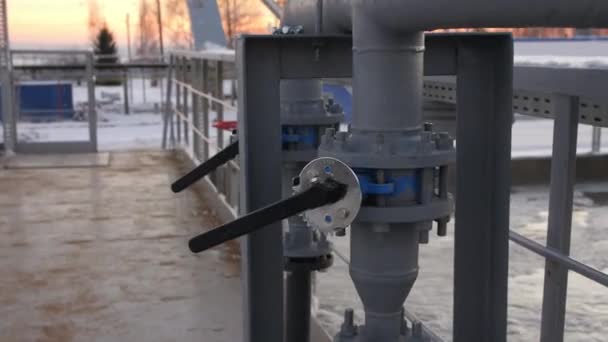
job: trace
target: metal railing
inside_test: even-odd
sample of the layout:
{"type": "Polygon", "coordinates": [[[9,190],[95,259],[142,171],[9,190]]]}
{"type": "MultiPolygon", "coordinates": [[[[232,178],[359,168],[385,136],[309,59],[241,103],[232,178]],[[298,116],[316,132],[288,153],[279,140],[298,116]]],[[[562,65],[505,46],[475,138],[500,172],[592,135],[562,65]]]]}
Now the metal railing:
{"type": "MultiPolygon", "coordinates": [[[[547,232],[547,247],[513,231],[509,235],[511,241],[546,259],[541,326],[541,342],[564,341],[564,326],[566,306],[568,272],[572,271],[599,284],[608,287],[608,275],[581,262],[569,257],[577,151],[578,124],[593,125],[591,153],[600,153],[601,127],[608,127],[608,101],[598,89],[604,89],[608,81],[608,70],[599,70],[521,66],[514,68],[513,113],[555,120],[554,123],[548,227],[547,232]]],[[[425,100],[456,104],[457,81],[452,77],[438,77],[432,80],[427,80],[424,85],[423,94],[425,100]]]]}
{"type": "MultiPolygon", "coordinates": [[[[220,51],[216,52],[203,52],[175,51],[170,54],[167,75],[168,82],[165,115],[164,119],[162,147],[167,148],[169,144],[173,147],[182,148],[191,158],[195,162],[199,163],[205,161],[225,147],[231,138],[223,129],[214,127],[214,122],[222,122],[227,111],[235,118],[237,109],[235,105],[227,101],[224,92],[225,81],[234,82],[224,76],[227,72],[233,74],[235,58],[234,53],[220,51]]],[[[220,167],[210,175],[210,180],[218,192],[223,195],[228,205],[236,212],[238,208],[239,198],[239,167],[236,162],[232,161],[220,167]]],[[[231,94],[234,88],[231,82],[231,94]]]]}
{"type": "MultiPolygon", "coordinates": [[[[554,119],[555,123],[551,178],[551,198],[550,202],[547,247],[513,231],[509,232],[511,241],[546,259],[546,269],[542,324],[542,341],[563,341],[567,274],[570,270],[600,284],[608,287],[608,275],[569,257],[572,203],[574,188],[574,170],[576,159],[576,143],[577,127],[579,123],[592,125],[597,128],[608,127],[608,103],[587,87],[598,87],[597,75],[587,80],[584,72],[569,86],[578,90],[569,92],[555,86],[560,84],[560,72],[550,68],[534,70],[544,81],[540,90],[535,78],[520,77],[527,71],[517,67],[515,71],[516,78],[513,102],[513,111],[519,114],[554,119]]],[[[236,107],[225,99],[223,92],[224,69],[227,64],[234,68],[234,53],[176,52],[171,54],[169,66],[167,101],[163,139],[163,147],[167,147],[167,141],[173,146],[182,148],[197,162],[205,161],[225,146],[226,141],[222,130],[212,128],[211,119],[213,112],[218,120],[223,120],[225,110],[236,111],[236,107]]],[[[218,192],[224,195],[228,204],[236,211],[238,204],[238,179],[239,166],[233,161],[219,169],[210,177],[218,192]]],[[[439,78],[425,81],[423,93],[426,100],[456,104],[456,80],[448,78],[439,78]]],[[[441,339],[421,324],[413,314],[405,313],[409,320],[420,327],[433,340],[441,339]]],[[[594,145],[593,152],[599,151],[599,130],[594,129],[594,145]]],[[[335,249],[334,253],[348,265],[348,258],[335,249]]],[[[608,82],[608,70],[605,75],[608,82]]]]}

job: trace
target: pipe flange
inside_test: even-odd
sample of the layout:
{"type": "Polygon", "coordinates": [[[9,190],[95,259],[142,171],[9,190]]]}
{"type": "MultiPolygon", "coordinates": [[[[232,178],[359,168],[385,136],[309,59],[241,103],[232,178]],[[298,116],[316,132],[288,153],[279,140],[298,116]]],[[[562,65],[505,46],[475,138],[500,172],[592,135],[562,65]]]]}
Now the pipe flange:
{"type": "Polygon", "coordinates": [[[337,202],[304,212],[303,218],[310,227],[325,232],[329,232],[348,227],[353,221],[357,215],[361,206],[362,198],[362,194],[359,182],[357,176],[349,166],[337,159],[333,158],[319,158],[312,161],[304,167],[299,176],[299,184],[295,190],[299,192],[306,190],[316,183],[331,179],[347,186],[347,191],[345,196],[337,202]]]}
{"type": "Polygon", "coordinates": [[[284,269],[287,271],[318,271],[326,269],[333,265],[333,254],[326,254],[321,256],[305,258],[284,257],[284,269]]]}
{"type": "Polygon", "coordinates": [[[448,134],[423,131],[416,133],[399,134],[401,133],[338,132],[328,129],[322,138],[319,148],[319,155],[340,159],[353,168],[388,169],[398,169],[402,170],[428,168],[455,163],[456,155],[452,139],[448,134]]]}
{"type": "Polygon", "coordinates": [[[298,113],[300,115],[282,115],[281,120],[281,125],[300,126],[328,126],[337,125],[344,121],[344,114],[342,113],[336,114],[328,113],[323,110],[322,112],[303,115],[302,116],[302,112],[298,113]]]}
{"type": "Polygon", "coordinates": [[[362,207],[359,212],[356,220],[363,222],[388,223],[412,223],[432,221],[438,219],[450,216],[453,211],[454,207],[452,196],[449,196],[449,198],[444,200],[436,199],[427,204],[423,204],[403,207],[362,207]]]}

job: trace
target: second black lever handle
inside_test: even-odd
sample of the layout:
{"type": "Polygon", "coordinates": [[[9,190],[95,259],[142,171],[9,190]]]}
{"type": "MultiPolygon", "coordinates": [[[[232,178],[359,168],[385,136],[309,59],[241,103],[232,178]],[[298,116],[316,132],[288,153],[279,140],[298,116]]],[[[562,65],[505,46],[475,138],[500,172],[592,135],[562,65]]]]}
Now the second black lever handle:
{"type": "Polygon", "coordinates": [[[235,158],[239,152],[238,141],[235,141],[227,147],[222,150],[205,162],[198,166],[187,174],[176,181],[170,186],[173,192],[177,193],[182,191],[191,185],[219,167],[220,166],[235,158]]]}
{"type": "Polygon", "coordinates": [[[193,238],[189,242],[189,247],[192,252],[197,253],[201,252],[225,242],[256,231],[270,224],[292,216],[307,210],[316,208],[339,201],[344,197],[347,191],[347,186],[330,179],[313,185],[308,189],[289,198],[254,211],[231,222],[193,238]]]}

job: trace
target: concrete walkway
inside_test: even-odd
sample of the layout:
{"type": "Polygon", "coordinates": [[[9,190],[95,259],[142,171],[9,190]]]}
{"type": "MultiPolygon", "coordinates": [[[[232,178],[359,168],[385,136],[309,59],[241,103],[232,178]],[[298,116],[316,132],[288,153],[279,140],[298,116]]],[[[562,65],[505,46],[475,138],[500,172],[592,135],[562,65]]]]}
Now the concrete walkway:
{"type": "Polygon", "coordinates": [[[192,255],[187,248],[187,240],[199,232],[220,223],[210,208],[192,192],[177,196],[170,192],[169,185],[177,173],[176,164],[171,154],[160,152],[111,153],[109,166],[92,168],[30,169],[0,170],[0,341],[178,341],[233,342],[241,340],[241,303],[238,258],[233,244],[198,255],[192,255]]]}

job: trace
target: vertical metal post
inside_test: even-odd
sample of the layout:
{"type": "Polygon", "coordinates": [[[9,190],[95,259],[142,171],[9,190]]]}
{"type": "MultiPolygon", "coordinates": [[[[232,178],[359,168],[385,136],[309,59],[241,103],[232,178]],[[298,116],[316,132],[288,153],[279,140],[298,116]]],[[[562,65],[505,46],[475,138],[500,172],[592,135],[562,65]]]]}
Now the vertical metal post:
{"type": "MultiPolygon", "coordinates": [[[[223,62],[218,60],[215,64],[215,97],[223,102],[224,97],[223,94],[223,62]]],[[[218,168],[215,174],[216,185],[220,192],[225,193],[227,188],[226,183],[227,178],[225,173],[229,172],[228,168],[224,166],[218,168]]],[[[216,119],[218,122],[224,120],[224,108],[222,104],[215,102],[216,119]]],[[[217,135],[217,147],[218,151],[224,148],[224,133],[223,129],[216,129],[217,135]]]]}
{"type": "MultiPolygon", "coordinates": [[[[223,62],[219,60],[216,64],[216,97],[221,100],[224,101],[223,82],[224,78],[223,77],[223,62]]],[[[224,133],[222,129],[217,129],[217,142],[218,150],[224,148],[224,133]]],[[[224,106],[220,104],[216,104],[216,114],[217,121],[224,121],[224,106]]]]}
{"type": "MultiPolygon", "coordinates": [[[[553,151],[551,167],[551,180],[547,240],[547,247],[554,249],[565,255],[569,255],[570,248],[573,196],[576,168],[576,153],[577,145],[579,98],[560,94],[554,96],[554,111],[555,115],[553,143],[553,151]]],[[[564,328],[568,277],[568,269],[555,261],[547,260],[545,266],[545,275],[541,327],[541,342],[559,342],[564,340],[564,328]]]]}
{"type": "MultiPolygon", "coordinates": [[[[237,61],[239,94],[238,119],[241,198],[239,208],[240,214],[246,214],[281,199],[281,134],[279,97],[280,61],[278,48],[269,41],[258,41],[254,44],[242,37],[238,41],[237,61]]],[[[276,222],[241,239],[243,299],[243,315],[244,321],[243,342],[284,342],[283,323],[283,263],[282,226],[281,222],[276,222]]]]}
{"type": "Polygon", "coordinates": [[[453,342],[485,341],[506,342],[509,225],[512,101],[512,71],[513,59],[512,40],[510,36],[486,37],[473,36],[469,38],[463,38],[459,46],[457,65],[458,69],[457,106],[458,115],[457,132],[457,191],[455,229],[453,342]]]}
{"type": "Polygon", "coordinates": [[[92,53],[86,53],[86,75],[87,79],[88,101],[88,111],[89,133],[89,142],[91,145],[91,151],[97,151],[97,116],[95,98],[95,88],[94,65],[94,58],[92,53]]]}
{"type": "Polygon", "coordinates": [[[171,123],[171,142],[174,142],[172,119],[174,115],[173,109],[174,110],[172,98],[173,77],[174,61],[174,57],[172,54],[169,59],[169,62],[167,70],[167,79],[166,102],[164,110],[163,126],[162,147],[164,150],[167,146],[167,138],[168,128],[171,123]]]}
{"type": "Polygon", "coordinates": [[[599,153],[601,149],[601,127],[593,126],[592,129],[592,153],[599,153]]]}
{"type": "MultiPolygon", "coordinates": [[[[183,88],[182,83],[176,83],[176,109],[179,113],[183,113],[181,102],[183,98],[182,93],[185,89],[183,88]]],[[[176,80],[179,82],[183,82],[183,58],[179,56],[176,60],[176,80]]],[[[181,120],[182,122],[181,116],[177,115],[175,124],[177,132],[176,136],[178,145],[181,143],[181,120]]]]}
{"type": "Polygon", "coordinates": [[[129,93],[128,86],[129,80],[128,73],[128,69],[125,69],[123,73],[123,90],[124,108],[125,114],[128,115],[130,114],[129,101],[129,93]]]}
{"type": "MultiPolygon", "coordinates": [[[[203,116],[202,121],[203,128],[202,131],[207,139],[204,144],[203,152],[204,158],[203,160],[206,160],[210,157],[209,152],[210,154],[209,137],[209,100],[206,98],[204,98],[202,104],[202,112],[203,116]]],[[[207,60],[203,60],[201,77],[202,76],[201,90],[204,94],[208,94],[208,81],[209,73],[208,62],[207,60]]]]}
{"type": "Polygon", "coordinates": [[[16,151],[17,137],[18,136],[16,122],[17,121],[16,112],[14,106],[14,86],[12,80],[10,68],[1,69],[1,77],[0,86],[2,89],[2,111],[3,117],[4,139],[4,148],[8,155],[16,151]]]}
{"type": "MultiPolygon", "coordinates": [[[[194,128],[200,131],[200,105],[201,97],[193,91],[192,94],[192,120],[194,128]]],[[[196,58],[192,58],[191,85],[193,89],[200,91],[200,59],[196,58]]],[[[192,138],[192,142],[193,152],[196,158],[200,160],[200,145],[201,141],[200,136],[193,131],[192,138]]]]}
{"type": "MultiPolygon", "coordinates": [[[[183,99],[183,113],[185,117],[184,124],[184,141],[185,145],[189,145],[189,135],[190,125],[187,121],[190,119],[189,106],[189,100],[188,100],[190,92],[189,88],[184,87],[183,94],[184,98],[183,99]]],[[[183,68],[183,82],[188,85],[191,85],[192,77],[191,78],[192,66],[192,60],[185,58],[183,68]]]]}

